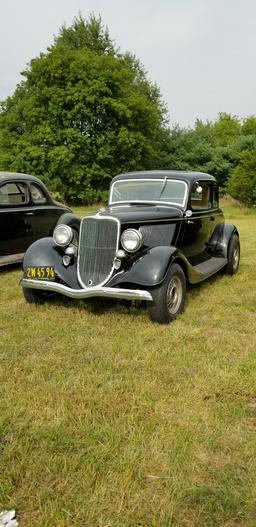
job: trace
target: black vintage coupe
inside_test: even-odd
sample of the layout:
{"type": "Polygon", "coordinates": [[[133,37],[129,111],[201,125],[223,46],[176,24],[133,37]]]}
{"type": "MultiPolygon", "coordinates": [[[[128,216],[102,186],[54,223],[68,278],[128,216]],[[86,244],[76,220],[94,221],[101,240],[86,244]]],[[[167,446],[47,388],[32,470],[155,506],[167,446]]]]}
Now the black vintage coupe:
{"type": "Polygon", "coordinates": [[[218,188],[214,177],[206,173],[171,171],[131,172],[117,176],[111,182],[108,207],[81,220],[79,240],[71,226],[60,224],[55,228],[53,236],[35,242],[26,252],[23,264],[24,276],[21,282],[25,298],[29,302],[40,303],[55,293],[60,293],[69,297],[80,299],[95,297],[108,297],[131,300],[146,301],[151,319],[160,323],[168,323],[176,318],[184,309],[187,282],[195,284],[222,270],[231,275],[237,272],[239,265],[240,247],[238,231],[233,224],[225,224],[223,213],[219,207],[218,188]]]}
{"type": "Polygon", "coordinates": [[[39,238],[51,235],[60,217],[62,222],[68,222],[71,212],[69,208],[53,200],[44,184],[36,177],[25,174],[9,172],[0,172],[0,266],[15,263],[21,262],[24,254],[29,245],[39,238]]]}

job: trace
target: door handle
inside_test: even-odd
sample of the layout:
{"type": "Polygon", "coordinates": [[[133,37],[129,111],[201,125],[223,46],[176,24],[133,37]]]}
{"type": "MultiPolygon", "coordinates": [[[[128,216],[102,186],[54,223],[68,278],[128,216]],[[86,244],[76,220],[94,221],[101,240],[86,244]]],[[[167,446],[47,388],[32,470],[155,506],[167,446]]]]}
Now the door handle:
{"type": "Polygon", "coordinates": [[[34,215],[34,212],[28,212],[27,211],[26,216],[30,215],[34,215]]]}

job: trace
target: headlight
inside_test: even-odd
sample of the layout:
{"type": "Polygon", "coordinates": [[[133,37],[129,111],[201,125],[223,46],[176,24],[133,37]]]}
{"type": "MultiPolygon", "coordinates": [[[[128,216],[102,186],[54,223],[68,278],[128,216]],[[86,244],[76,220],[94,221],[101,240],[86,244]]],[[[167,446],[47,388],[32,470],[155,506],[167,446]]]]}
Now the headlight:
{"type": "Polygon", "coordinates": [[[62,246],[66,246],[70,244],[72,242],[74,234],[72,229],[69,225],[60,224],[54,229],[53,236],[54,242],[58,245],[62,246]]]}
{"type": "Polygon", "coordinates": [[[123,233],[121,237],[121,243],[124,249],[128,252],[134,252],[138,250],[141,246],[143,242],[142,234],[137,230],[135,229],[128,229],[123,232],[123,233]]]}

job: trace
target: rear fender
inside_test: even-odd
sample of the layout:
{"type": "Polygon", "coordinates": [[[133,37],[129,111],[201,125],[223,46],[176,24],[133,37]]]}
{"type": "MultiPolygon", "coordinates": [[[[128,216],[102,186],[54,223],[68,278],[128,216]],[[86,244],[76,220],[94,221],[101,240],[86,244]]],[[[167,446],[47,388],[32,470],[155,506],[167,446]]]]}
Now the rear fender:
{"type": "Polygon", "coordinates": [[[217,244],[218,252],[219,255],[225,258],[229,257],[228,256],[229,243],[233,235],[237,235],[239,238],[239,234],[235,225],[231,224],[225,224],[224,223],[222,232],[217,244]]]}
{"type": "Polygon", "coordinates": [[[57,277],[57,281],[65,284],[72,288],[81,289],[77,279],[77,261],[75,256],[68,267],[63,266],[63,258],[64,252],[62,248],[57,246],[51,237],[47,237],[38,240],[31,245],[27,250],[24,256],[23,263],[23,268],[24,272],[28,267],[41,267],[50,266],[54,267],[57,277]]]}

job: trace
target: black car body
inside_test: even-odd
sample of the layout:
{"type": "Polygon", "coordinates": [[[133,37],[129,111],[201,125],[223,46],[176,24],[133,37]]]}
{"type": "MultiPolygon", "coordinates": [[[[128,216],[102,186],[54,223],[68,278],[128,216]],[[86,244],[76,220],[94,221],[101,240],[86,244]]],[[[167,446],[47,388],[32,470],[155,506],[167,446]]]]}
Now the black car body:
{"type": "Polygon", "coordinates": [[[53,200],[44,184],[38,178],[26,174],[6,172],[0,172],[0,265],[21,262],[25,252],[30,245],[39,238],[52,235],[54,229],[59,219],[68,222],[70,218],[70,209],[64,205],[53,200]]]}
{"type": "Polygon", "coordinates": [[[223,211],[219,208],[218,189],[215,178],[211,175],[197,172],[151,171],[122,174],[112,180],[108,207],[81,220],[78,244],[74,241],[72,230],[60,224],[55,230],[53,236],[38,241],[29,248],[24,258],[24,276],[21,282],[25,297],[30,302],[42,302],[51,292],[60,293],[72,298],[111,297],[130,300],[143,300],[147,302],[151,319],[163,323],[167,323],[174,319],[184,309],[186,286],[187,282],[194,284],[203,280],[222,269],[232,275],[238,270],[240,250],[238,231],[234,225],[224,223],[223,211]]]}

